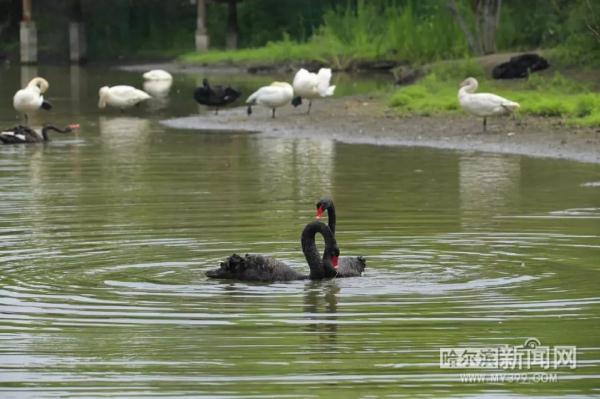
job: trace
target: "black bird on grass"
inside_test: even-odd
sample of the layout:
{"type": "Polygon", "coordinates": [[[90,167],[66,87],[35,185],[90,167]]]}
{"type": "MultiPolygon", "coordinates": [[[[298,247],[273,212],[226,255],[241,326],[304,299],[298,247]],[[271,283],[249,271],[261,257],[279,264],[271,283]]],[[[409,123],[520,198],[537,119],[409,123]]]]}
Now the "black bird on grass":
{"type": "Polygon", "coordinates": [[[211,87],[208,81],[205,77],[203,80],[203,86],[196,88],[194,92],[194,99],[200,104],[210,106],[215,106],[215,114],[218,114],[218,108],[224,106],[233,102],[241,95],[240,91],[236,90],[229,86],[225,87],[221,85],[218,85],[211,87]]]}

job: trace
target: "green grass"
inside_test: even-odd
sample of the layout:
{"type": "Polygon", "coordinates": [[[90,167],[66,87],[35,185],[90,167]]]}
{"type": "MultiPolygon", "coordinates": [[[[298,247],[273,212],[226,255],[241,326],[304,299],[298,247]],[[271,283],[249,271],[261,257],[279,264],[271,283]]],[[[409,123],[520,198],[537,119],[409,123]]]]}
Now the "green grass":
{"type": "Polygon", "coordinates": [[[437,59],[463,56],[468,49],[463,35],[454,23],[445,6],[445,0],[430,2],[426,9],[417,2],[408,1],[404,6],[391,3],[375,3],[362,0],[358,0],[355,7],[348,5],[331,9],[323,15],[323,24],[307,42],[301,43],[291,40],[286,34],[281,40],[268,43],[265,47],[230,51],[210,51],[205,53],[189,52],[179,58],[185,62],[209,64],[220,63],[277,63],[295,61],[319,61],[338,69],[347,69],[355,62],[366,60],[388,59],[407,60],[414,63],[421,63],[437,59]]]}
{"type": "Polygon", "coordinates": [[[403,114],[414,113],[425,115],[450,112],[463,112],[459,105],[457,96],[459,83],[467,76],[477,76],[480,84],[478,92],[492,92],[522,104],[519,113],[540,116],[562,117],[568,124],[583,126],[600,126],[600,94],[590,91],[586,86],[566,78],[558,73],[552,76],[546,76],[533,74],[528,80],[513,82],[506,82],[483,79],[472,69],[469,74],[465,72],[470,70],[469,62],[459,62],[453,68],[442,65],[436,73],[436,68],[425,78],[416,84],[398,89],[388,98],[388,105],[403,114]]]}
{"type": "Polygon", "coordinates": [[[314,60],[324,62],[328,60],[331,55],[331,51],[315,41],[310,41],[306,43],[298,43],[291,40],[285,36],[281,41],[271,42],[264,47],[256,48],[242,49],[234,51],[220,50],[214,50],[204,53],[194,52],[186,53],[178,58],[185,62],[209,64],[222,63],[236,64],[269,63],[279,63],[297,60],[314,60]]]}

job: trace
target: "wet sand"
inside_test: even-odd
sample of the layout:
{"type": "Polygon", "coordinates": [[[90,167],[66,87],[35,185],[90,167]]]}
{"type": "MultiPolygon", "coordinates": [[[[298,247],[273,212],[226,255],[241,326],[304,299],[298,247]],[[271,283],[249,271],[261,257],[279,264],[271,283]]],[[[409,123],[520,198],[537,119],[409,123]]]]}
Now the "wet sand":
{"type": "Polygon", "coordinates": [[[386,106],[383,99],[370,96],[353,96],[355,97],[332,98],[314,101],[310,114],[306,114],[307,104],[295,108],[287,106],[277,110],[276,118],[272,119],[270,110],[259,106],[253,107],[253,115],[247,116],[245,107],[221,110],[217,116],[212,111],[194,116],[165,120],[160,122],[169,127],[182,129],[239,131],[258,132],[269,136],[284,137],[295,137],[336,140],[341,142],[380,145],[426,147],[456,150],[490,152],[565,159],[600,164],[600,128],[581,128],[564,125],[559,118],[533,117],[527,116],[514,120],[509,117],[488,118],[488,129],[486,133],[482,133],[482,119],[463,114],[456,114],[429,116],[401,116],[386,106]]]}

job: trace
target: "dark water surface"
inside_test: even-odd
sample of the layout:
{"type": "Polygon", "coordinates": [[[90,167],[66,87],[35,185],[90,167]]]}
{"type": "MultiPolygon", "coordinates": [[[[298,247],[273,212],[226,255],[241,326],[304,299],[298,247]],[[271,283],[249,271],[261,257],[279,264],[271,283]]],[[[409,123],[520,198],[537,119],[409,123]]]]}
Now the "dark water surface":
{"type": "MultiPolygon", "coordinates": [[[[39,74],[50,80],[48,96],[56,108],[42,119],[58,124],[81,123],[79,134],[59,136],[46,145],[0,146],[0,398],[213,397],[502,397],[522,396],[583,397],[600,396],[600,171],[599,165],[501,155],[341,144],[327,140],[280,139],[251,134],[170,130],[157,123],[161,119],[198,113],[190,92],[203,76],[177,75],[169,97],[124,113],[96,109],[98,87],[118,83],[141,85],[141,74],[100,69],[39,68],[35,70],[4,69],[0,71],[0,126],[13,126],[18,120],[11,106],[13,94],[28,76],[39,74]],[[299,244],[299,232],[314,215],[314,202],[324,194],[334,197],[338,212],[338,239],[343,255],[365,255],[369,261],[365,277],[330,281],[257,284],[208,280],[203,273],[233,252],[270,254],[307,272],[299,244]],[[484,370],[440,368],[440,348],[519,346],[533,336],[546,346],[577,346],[577,367],[484,370]],[[463,373],[554,374],[557,381],[461,382],[463,373]]],[[[270,78],[235,77],[237,83],[250,89],[270,78]]]]}

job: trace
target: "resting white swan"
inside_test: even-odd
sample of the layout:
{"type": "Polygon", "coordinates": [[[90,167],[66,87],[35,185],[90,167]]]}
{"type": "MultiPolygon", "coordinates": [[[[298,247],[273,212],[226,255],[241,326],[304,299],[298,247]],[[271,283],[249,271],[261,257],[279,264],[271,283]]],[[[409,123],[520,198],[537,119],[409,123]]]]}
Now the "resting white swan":
{"type": "Polygon", "coordinates": [[[509,100],[497,95],[489,93],[474,93],[478,87],[478,83],[475,78],[469,77],[460,84],[458,95],[459,102],[463,109],[472,114],[478,116],[483,117],[483,131],[486,132],[487,116],[510,114],[516,111],[521,106],[517,103],[509,100]]]}
{"type": "Polygon", "coordinates": [[[157,70],[152,70],[144,73],[142,77],[146,80],[167,80],[172,81],[173,79],[172,75],[168,72],[164,70],[156,69],[157,70]]]}
{"type": "Polygon", "coordinates": [[[111,87],[105,86],[99,89],[99,102],[98,104],[99,108],[104,108],[108,105],[122,110],[136,105],[152,97],[150,95],[143,91],[127,85],[119,85],[111,87]]]}
{"type": "Polygon", "coordinates": [[[256,104],[264,106],[272,109],[272,118],[275,118],[275,112],[276,108],[284,106],[290,102],[294,94],[292,86],[286,82],[274,82],[267,86],[263,86],[249,96],[246,102],[248,106],[247,112],[249,116],[252,112],[251,106],[256,104]]]}
{"type": "Polygon", "coordinates": [[[26,122],[29,116],[27,115],[35,112],[40,109],[50,110],[53,106],[45,100],[42,94],[50,87],[46,79],[39,77],[34,77],[25,88],[17,91],[13,98],[13,107],[19,112],[24,114],[26,122]]]}
{"type": "Polygon", "coordinates": [[[330,68],[323,68],[319,69],[318,73],[312,73],[302,68],[296,74],[293,81],[293,87],[295,96],[291,103],[296,107],[302,103],[302,96],[310,101],[307,114],[311,111],[312,99],[323,97],[332,96],[334,93],[336,86],[330,86],[330,82],[332,74],[330,68]]]}

